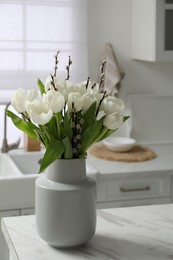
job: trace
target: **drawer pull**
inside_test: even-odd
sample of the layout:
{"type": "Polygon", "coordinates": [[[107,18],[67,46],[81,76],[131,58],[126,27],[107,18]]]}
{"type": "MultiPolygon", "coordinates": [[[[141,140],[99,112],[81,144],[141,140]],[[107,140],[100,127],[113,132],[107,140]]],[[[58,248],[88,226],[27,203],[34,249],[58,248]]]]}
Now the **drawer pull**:
{"type": "Polygon", "coordinates": [[[136,188],[130,189],[126,188],[128,189],[121,187],[120,186],[120,191],[123,192],[135,192],[144,191],[148,191],[152,189],[148,186],[141,188],[136,188]]]}

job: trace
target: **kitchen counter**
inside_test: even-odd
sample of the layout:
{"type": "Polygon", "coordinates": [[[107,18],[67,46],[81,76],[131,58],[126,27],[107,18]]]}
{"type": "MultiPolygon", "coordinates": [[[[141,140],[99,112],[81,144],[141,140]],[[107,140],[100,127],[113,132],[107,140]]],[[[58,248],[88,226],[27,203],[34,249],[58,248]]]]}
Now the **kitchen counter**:
{"type": "MultiPolygon", "coordinates": [[[[96,179],[97,177],[106,178],[110,175],[114,175],[114,178],[119,177],[133,177],[159,175],[163,176],[163,174],[169,176],[173,176],[173,143],[162,143],[158,144],[139,144],[148,147],[156,153],[157,157],[153,159],[147,161],[139,162],[125,162],[111,161],[103,159],[98,158],[90,154],[89,150],[86,162],[87,168],[87,174],[88,174],[96,179]]],[[[19,167],[20,171],[24,171],[25,176],[29,176],[34,175],[38,176],[37,174],[39,167],[38,163],[38,159],[42,158],[44,151],[36,152],[26,152],[21,149],[16,150],[12,150],[8,154],[19,167]]]]}
{"type": "MultiPolygon", "coordinates": [[[[173,143],[165,143],[163,144],[146,144],[144,145],[150,148],[157,153],[157,157],[149,161],[129,163],[104,160],[93,156],[88,151],[88,157],[86,162],[87,168],[87,174],[95,179],[97,183],[97,204],[98,208],[108,208],[124,206],[128,206],[171,203],[173,199],[173,143]]],[[[37,174],[39,167],[38,160],[43,157],[43,152],[25,152],[22,150],[14,150],[8,154],[17,166],[21,172],[21,176],[14,178],[12,182],[4,180],[3,182],[0,182],[0,188],[2,195],[0,201],[0,209],[5,210],[29,208],[34,208],[35,185],[34,187],[35,179],[39,176],[37,174]],[[15,190],[16,190],[15,194],[9,197],[9,190],[15,190]],[[9,198],[4,201],[3,197],[9,198]],[[23,195],[27,193],[27,197],[23,195]]]]}
{"type": "Polygon", "coordinates": [[[9,259],[18,260],[49,260],[47,259],[75,260],[79,259],[81,260],[88,259],[109,260],[113,259],[120,260],[160,260],[173,259],[173,204],[165,204],[167,205],[146,206],[98,210],[97,215],[97,227],[95,236],[87,244],[77,248],[66,250],[60,250],[50,246],[39,237],[35,229],[35,217],[33,216],[11,217],[2,219],[2,230],[6,241],[10,250],[11,258],[9,259]]]}
{"type": "Polygon", "coordinates": [[[88,151],[88,160],[87,158],[88,163],[92,165],[98,172],[98,178],[106,178],[113,175],[115,177],[113,178],[120,177],[122,178],[127,177],[136,177],[157,176],[164,176],[162,175],[167,176],[173,175],[173,143],[165,143],[161,144],[141,144],[144,146],[148,147],[154,151],[156,153],[157,157],[153,159],[147,161],[139,162],[124,162],[110,161],[98,158],[94,156],[92,156],[88,151]]]}

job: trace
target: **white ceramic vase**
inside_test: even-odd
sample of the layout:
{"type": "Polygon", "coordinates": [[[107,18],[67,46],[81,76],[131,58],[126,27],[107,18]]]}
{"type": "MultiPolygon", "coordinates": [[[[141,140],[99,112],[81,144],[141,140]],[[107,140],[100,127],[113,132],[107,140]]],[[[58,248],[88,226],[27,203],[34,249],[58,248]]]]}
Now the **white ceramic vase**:
{"type": "Polygon", "coordinates": [[[95,232],[96,224],[96,185],[95,180],[86,176],[86,167],[84,159],[58,159],[46,169],[46,173],[38,177],[36,181],[35,207],[36,213],[36,223],[37,231],[41,238],[51,245],[60,248],[66,248],[80,245],[86,242],[92,238],[95,232]]]}

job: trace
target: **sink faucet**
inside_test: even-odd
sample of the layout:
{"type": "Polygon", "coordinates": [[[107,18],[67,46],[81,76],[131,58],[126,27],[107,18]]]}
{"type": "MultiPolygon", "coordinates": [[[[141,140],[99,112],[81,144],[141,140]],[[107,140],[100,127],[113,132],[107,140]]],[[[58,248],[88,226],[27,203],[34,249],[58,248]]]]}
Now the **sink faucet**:
{"type": "Polygon", "coordinates": [[[7,152],[13,149],[17,149],[20,143],[21,138],[19,136],[19,138],[15,143],[9,144],[8,145],[7,138],[7,118],[6,111],[8,108],[10,106],[11,102],[7,104],[5,108],[4,115],[4,135],[3,139],[2,148],[1,152],[4,153],[9,153],[7,152]]]}

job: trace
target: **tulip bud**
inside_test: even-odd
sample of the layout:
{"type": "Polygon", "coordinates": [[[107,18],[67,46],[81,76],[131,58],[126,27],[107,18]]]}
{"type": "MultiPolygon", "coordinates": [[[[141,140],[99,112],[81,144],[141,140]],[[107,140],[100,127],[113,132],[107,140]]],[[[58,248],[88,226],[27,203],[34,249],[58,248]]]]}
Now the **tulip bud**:
{"type": "Polygon", "coordinates": [[[109,129],[114,130],[119,128],[123,123],[123,116],[118,113],[113,113],[115,114],[110,114],[106,116],[103,122],[103,125],[109,129]]]}
{"type": "Polygon", "coordinates": [[[109,97],[106,97],[103,101],[101,106],[103,110],[106,114],[111,114],[117,112],[121,112],[124,108],[124,104],[122,100],[112,96],[107,96],[109,97]]]}

